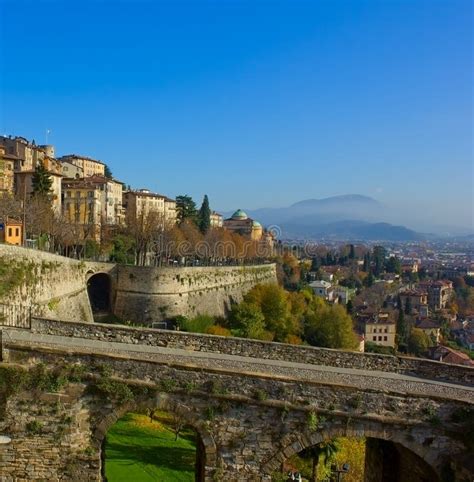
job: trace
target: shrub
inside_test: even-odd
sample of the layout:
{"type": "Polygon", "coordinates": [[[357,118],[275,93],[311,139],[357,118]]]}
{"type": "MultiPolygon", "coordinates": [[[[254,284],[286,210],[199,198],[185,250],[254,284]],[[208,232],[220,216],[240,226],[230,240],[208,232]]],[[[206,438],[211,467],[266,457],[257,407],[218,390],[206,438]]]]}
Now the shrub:
{"type": "Polygon", "coordinates": [[[185,320],[182,327],[181,327],[184,331],[196,333],[207,333],[207,331],[214,323],[214,318],[208,315],[199,315],[194,318],[189,320],[185,320]]]}
{"type": "Polygon", "coordinates": [[[231,334],[230,330],[219,325],[211,325],[206,331],[207,334],[222,336],[223,336],[227,337],[232,335],[231,334]]]}

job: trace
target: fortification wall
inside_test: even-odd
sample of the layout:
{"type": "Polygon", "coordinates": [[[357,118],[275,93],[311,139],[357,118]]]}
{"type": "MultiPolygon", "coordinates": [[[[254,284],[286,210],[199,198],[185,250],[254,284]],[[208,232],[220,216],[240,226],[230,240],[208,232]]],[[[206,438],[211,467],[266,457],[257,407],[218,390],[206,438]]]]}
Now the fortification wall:
{"type": "Polygon", "coordinates": [[[76,260],[41,251],[0,244],[0,303],[27,306],[31,306],[34,314],[55,319],[83,321],[89,322],[93,320],[85,281],[87,269],[86,265],[76,260]]]}
{"type": "Polygon", "coordinates": [[[207,314],[215,316],[225,316],[232,303],[241,301],[245,293],[258,283],[276,283],[276,268],[274,264],[238,267],[199,267],[177,268],[159,267],[161,268],[144,267],[119,266],[114,281],[114,313],[124,319],[142,323],[149,323],[180,315],[191,317],[200,314],[207,314]]]}

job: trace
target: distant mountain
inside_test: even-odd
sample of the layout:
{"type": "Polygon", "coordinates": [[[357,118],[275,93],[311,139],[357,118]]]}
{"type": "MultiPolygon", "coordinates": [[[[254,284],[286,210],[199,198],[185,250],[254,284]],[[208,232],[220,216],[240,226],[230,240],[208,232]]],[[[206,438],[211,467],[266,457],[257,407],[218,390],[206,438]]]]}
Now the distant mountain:
{"type": "Polygon", "coordinates": [[[410,241],[424,239],[424,236],[403,226],[396,226],[382,221],[387,211],[381,203],[370,197],[357,194],[351,194],[320,199],[309,199],[298,202],[288,207],[280,208],[268,208],[246,211],[249,216],[259,221],[266,226],[277,225],[281,228],[283,237],[324,238],[369,240],[410,241]]]}

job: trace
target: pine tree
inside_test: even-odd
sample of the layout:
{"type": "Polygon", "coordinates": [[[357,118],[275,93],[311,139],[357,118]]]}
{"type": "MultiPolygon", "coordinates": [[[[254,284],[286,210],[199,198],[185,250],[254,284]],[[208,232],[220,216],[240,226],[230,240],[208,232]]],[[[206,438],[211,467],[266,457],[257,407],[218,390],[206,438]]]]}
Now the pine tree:
{"type": "Polygon", "coordinates": [[[176,210],[178,222],[181,224],[183,221],[188,220],[195,222],[197,221],[197,212],[195,203],[191,197],[187,195],[181,195],[176,197],[176,210]]]}
{"type": "Polygon", "coordinates": [[[35,171],[32,177],[33,195],[38,195],[46,197],[50,195],[52,191],[52,185],[53,181],[51,176],[45,167],[41,160],[36,166],[35,171]]]}
{"type": "Polygon", "coordinates": [[[205,195],[200,209],[198,215],[198,222],[200,231],[204,234],[210,229],[211,223],[210,219],[211,213],[208,197],[209,196],[205,195]]]}

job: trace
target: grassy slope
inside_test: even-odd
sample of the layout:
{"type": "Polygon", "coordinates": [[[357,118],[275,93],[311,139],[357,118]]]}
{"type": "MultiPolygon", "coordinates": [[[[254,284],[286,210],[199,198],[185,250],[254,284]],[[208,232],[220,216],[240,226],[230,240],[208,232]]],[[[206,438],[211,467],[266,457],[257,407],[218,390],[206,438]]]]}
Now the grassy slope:
{"type": "Polygon", "coordinates": [[[153,481],[180,482],[192,482],[195,478],[195,432],[184,430],[176,442],[174,433],[167,427],[166,422],[150,422],[147,416],[129,413],[115,424],[107,433],[105,470],[108,482],[149,482],[153,481]]]}

